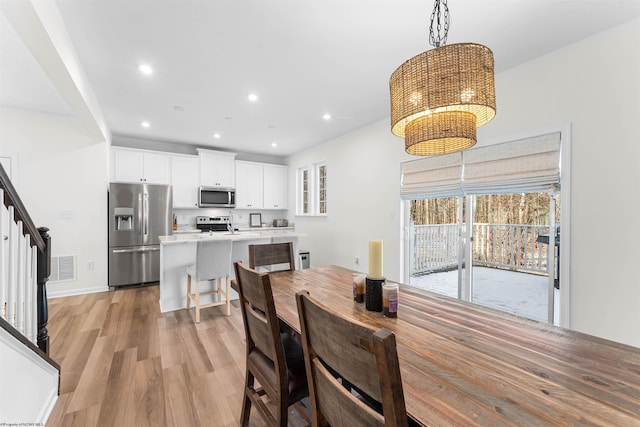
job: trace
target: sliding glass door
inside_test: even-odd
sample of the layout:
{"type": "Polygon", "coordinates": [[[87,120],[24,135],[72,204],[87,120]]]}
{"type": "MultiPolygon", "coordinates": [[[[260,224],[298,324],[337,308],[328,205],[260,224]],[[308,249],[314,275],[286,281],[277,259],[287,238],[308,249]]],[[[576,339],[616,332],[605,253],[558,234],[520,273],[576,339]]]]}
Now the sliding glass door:
{"type": "Polygon", "coordinates": [[[411,275],[410,285],[451,297],[458,298],[460,278],[464,270],[464,259],[461,249],[464,245],[461,238],[462,220],[462,196],[445,198],[414,200],[410,200],[410,251],[409,256],[411,275]]]}
{"type": "Polygon", "coordinates": [[[555,241],[556,218],[555,197],[547,193],[513,193],[473,196],[473,216],[471,254],[473,262],[472,299],[475,303],[541,321],[552,321],[553,311],[553,282],[555,274],[555,249],[546,243],[551,235],[551,242],[555,241]],[[549,264],[549,250],[552,256],[549,264]]]}
{"type": "Polygon", "coordinates": [[[554,302],[557,298],[559,283],[557,276],[558,264],[557,227],[560,211],[556,204],[557,197],[548,193],[512,193],[462,196],[458,197],[412,200],[408,203],[410,220],[410,241],[408,258],[410,262],[410,285],[416,287],[536,320],[554,322],[554,302]]]}
{"type": "MultiPolygon", "coordinates": [[[[569,208],[569,180],[561,180],[561,166],[564,173],[569,171],[568,130],[564,130],[438,156],[420,158],[402,164],[401,196],[406,202],[405,228],[406,232],[405,249],[406,271],[412,279],[404,281],[424,287],[428,286],[439,292],[465,300],[543,321],[551,321],[554,317],[554,285],[558,286],[559,245],[558,228],[560,209],[555,203],[561,190],[563,199],[569,208]],[[439,287],[436,275],[449,275],[444,282],[449,284],[457,278],[456,286],[439,287]],[[447,252],[453,247],[457,248],[457,255],[447,252]]],[[[563,326],[568,322],[568,305],[563,303],[563,326]]],[[[565,221],[565,239],[570,233],[569,222],[565,221]]],[[[568,288],[562,289],[566,300],[568,288]]],[[[563,244],[563,250],[567,255],[568,247],[563,244]]]]}

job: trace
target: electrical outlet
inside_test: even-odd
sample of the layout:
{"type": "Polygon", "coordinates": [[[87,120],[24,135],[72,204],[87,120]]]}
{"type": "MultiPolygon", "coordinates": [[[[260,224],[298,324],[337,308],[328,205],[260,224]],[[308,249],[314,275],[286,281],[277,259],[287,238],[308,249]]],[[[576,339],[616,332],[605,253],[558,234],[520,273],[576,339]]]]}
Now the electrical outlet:
{"type": "Polygon", "coordinates": [[[72,210],[60,210],[59,213],[59,219],[67,220],[76,218],[75,217],[75,212],[72,210]]]}
{"type": "Polygon", "coordinates": [[[92,260],[87,262],[87,270],[94,270],[95,266],[94,264],[94,260],[93,262],[92,260]]]}
{"type": "Polygon", "coordinates": [[[354,261],[355,265],[359,265],[359,257],[355,257],[354,261]]]}

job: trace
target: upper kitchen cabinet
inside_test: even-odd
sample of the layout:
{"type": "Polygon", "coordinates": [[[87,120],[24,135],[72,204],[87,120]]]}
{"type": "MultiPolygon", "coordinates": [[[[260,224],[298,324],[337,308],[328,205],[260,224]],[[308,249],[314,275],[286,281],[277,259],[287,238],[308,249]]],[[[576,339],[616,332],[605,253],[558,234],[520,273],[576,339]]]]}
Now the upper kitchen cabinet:
{"type": "Polygon", "coordinates": [[[235,153],[229,153],[198,149],[200,164],[200,186],[209,187],[222,187],[235,188],[235,153]]]}
{"type": "Polygon", "coordinates": [[[150,151],[112,147],[112,168],[111,181],[116,182],[125,182],[134,183],[141,182],[155,184],[163,184],[167,185],[171,184],[171,159],[169,155],[150,151]]]}
{"type": "Polygon", "coordinates": [[[287,184],[288,180],[288,166],[271,165],[265,164],[263,168],[264,193],[263,202],[264,200],[263,209],[287,209],[288,195],[288,188],[287,184]]]}
{"type": "Polygon", "coordinates": [[[171,180],[173,187],[173,204],[174,208],[198,208],[199,166],[199,159],[197,156],[181,155],[173,155],[171,158],[171,180]]]}
{"type": "Polygon", "coordinates": [[[241,209],[261,209],[263,206],[263,165],[258,163],[238,161],[236,163],[236,208],[241,209]]]}

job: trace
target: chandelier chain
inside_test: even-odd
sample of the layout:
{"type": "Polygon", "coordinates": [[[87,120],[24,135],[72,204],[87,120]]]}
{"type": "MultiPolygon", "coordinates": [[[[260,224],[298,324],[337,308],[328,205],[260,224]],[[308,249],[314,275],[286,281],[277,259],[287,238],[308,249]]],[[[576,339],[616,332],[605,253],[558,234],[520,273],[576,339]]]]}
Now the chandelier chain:
{"type": "Polygon", "coordinates": [[[435,0],[434,8],[430,17],[429,38],[429,43],[436,48],[445,45],[448,33],[450,22],[450,18],[447,0],[435,0]]]}

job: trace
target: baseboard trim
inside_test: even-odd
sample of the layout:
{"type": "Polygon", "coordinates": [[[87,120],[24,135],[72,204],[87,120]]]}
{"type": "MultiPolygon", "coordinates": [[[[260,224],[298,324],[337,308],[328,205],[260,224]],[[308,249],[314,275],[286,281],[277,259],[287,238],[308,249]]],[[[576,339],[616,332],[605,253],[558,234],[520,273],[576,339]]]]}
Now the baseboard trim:
{"type": "Polygon", "coordinates": [[[52,292],[48,290],[47,294],[47,298],[50,299],[71,296],[83,295],[88,294],[104,292],[109,291],[109,287],[105,285],[104,286],[83,288],[78,289],[55,291],[52,292]]]}

